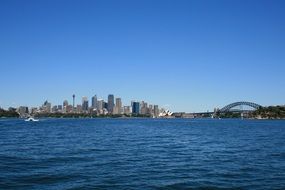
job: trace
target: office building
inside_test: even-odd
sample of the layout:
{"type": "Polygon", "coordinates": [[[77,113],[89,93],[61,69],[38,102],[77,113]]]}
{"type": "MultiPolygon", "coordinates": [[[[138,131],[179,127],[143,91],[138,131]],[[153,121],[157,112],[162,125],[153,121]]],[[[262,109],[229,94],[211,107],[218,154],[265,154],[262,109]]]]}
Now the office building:
{"type": "Polygon", "coordinates": [[[145,115],[145,113],[146,115],[148,110],[147,103],[146,102],[142,101],[140,104],[140,113],[145,115]]]}
{"type": "Polygon", "coordinates": [[[130,106],[124,106],[124,111],[123,109],[124,113],[125,114],[131,114],[131,110],[130,106]]]}
{"type": "Polygon", "coordinates": [[[122,112],[122,105],[121,98],[116,98],[116,103],[115,107],[113,111],[114,114],[121,114],[122,112]]]}
{"type": "Polygon", "coordinates": [[[58,112],[58,106],[56,105],[52,107],[52,111],[53,113],[58,112]]]}
{"type": "Polygon", "coordinates": [[[78,104],[80,105],[77,105],[76,111],[78,112],[76,113],[82,113],[82,105],[78,104]]]}
{"type": "Polygon", "coordinates": [[[42,110],[43,112],[50,113],[51,111],[51,103],[46,100],[42,106],[42,110]]]}
{"type": "Polygon", "coordinates": [[[149,105],[148,110],[150,115],[153,116],[154,114],[153,105],[149,105]]]}
{"type": "Polygon", "coordinates": [[[68,102],[69,101],[65,100],[63,102],[63,107],[68,106],[68,102]]]}
{"type": "Polygon", "coordinates": [[[91,104],[92,108],[97,109],[97,97],[95,94],[92,98],[92,106],[91,104]]]}
{"type": "Polygon", "coordinates": [[[158,105],[154,105],[154,117],[158,117],[159,115],[159,110],[158,105]]]}
{"type": "Polygon", "coordinates": [[[132,113],[135,114],[140,114],[140,103],[138,102],[133,102],[132,105],[132,113]]]}
{"type": "Polygon", "coordinates": [[[83,98],[82,96],[82,111],[84,112],[88,112],[89,105],[88,98],[84,96],[83,98]]]}
{"type": "Polygon", "coordinates": [[[38,108],[37,107],[33,107],[29,110],[32,110],[30,112],[31,114],[35,114],[39,112],[38,108]]]}
{"type": "Polygon", "coordinates": [[[98,99],[97,103],[97,107],[98,113],[101,113],[104,107],[104,100],[100,99],[98,99]]]}
{"type": "Polygon", "coordinates": [[[114,96],[115,95],[111,94],[109,95],[108,96],[108,105],[107,109],[109,113],[113,113],[114,103],[114,96]]]}
{"type": "Polygon", "coordinates": [[[63,109],[63,106],[62,105],[58,105],[57,108],[60,113],[63,109]]]}

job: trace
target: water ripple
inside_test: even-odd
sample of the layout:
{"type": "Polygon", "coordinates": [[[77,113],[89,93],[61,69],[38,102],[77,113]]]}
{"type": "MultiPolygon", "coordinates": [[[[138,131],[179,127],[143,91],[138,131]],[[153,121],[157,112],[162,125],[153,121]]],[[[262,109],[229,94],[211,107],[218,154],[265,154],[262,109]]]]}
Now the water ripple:
{"type": "Polygon", "coordinates": [[[47,119],[37,123],[27,123],[22,120],[14,119],[5,120],[1,118],[0,123],[0,189],[285,189],[285,121],[210,120],[156,119],[47,119]]]}

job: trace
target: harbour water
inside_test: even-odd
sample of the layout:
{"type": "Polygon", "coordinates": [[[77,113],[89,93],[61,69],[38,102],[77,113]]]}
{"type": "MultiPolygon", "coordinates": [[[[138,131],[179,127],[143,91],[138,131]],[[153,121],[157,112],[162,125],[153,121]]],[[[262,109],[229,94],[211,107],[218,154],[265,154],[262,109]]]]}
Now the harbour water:
{"type": "Polygon", "coordinates": [[[0,119],[0,189],[97,189],[285,189],[285,120],[214,120],[178,119],[43,119],[38,122],[28,122],[18,119],[0,119]]]}

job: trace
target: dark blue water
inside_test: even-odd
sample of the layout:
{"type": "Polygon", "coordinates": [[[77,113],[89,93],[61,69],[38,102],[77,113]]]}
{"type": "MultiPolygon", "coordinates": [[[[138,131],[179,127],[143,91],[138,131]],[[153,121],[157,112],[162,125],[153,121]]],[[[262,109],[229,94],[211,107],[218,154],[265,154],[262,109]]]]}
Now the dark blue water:
{"type": "Polygon", "coordinates": [[[233,120],[201,120],[163,119],[159,120],[145,119],[48,119],[38,122],[30,123],[15,119],[9,120],[1,119],[0,124],[0,189],[150,189],[285,189],[285,121],[233,120]]]}

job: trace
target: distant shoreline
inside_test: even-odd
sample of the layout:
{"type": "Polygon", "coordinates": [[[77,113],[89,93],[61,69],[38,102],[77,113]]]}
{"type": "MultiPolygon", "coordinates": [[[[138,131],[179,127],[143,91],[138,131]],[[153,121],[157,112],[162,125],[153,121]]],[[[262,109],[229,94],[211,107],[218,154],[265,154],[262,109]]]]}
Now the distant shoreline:
{"type": "Polygon", "coordinates": [[[33,114],[28,112],[20,116],[16,109],[10,110],[6,110],[0,109],[0,118],[24,118],[30,116],[37,118],[81,118],[79,119],[88,118],[166,118],[170,119],[175,118],[187,118],[191,119],[198,118],[209,118],[224,119],[229,118],[236,119],[240,118],[241,119],[245,119],[268,120],[281,120],[285,119],[285,106],[270,106],[268,107],[261,107],[254,111],[250,112],[246,112],[244,113],[232,111],[233,112],[220,112],[219,110],[215,112],[199,113],[193,113],[177,112],[163,115],[159,117],[154,117],[150,114],[133,114],[135,113],[127,114],[105,114],[83,113],[68,113],[54,112],[48,113],[50,112],[37,113],[33,114]]]}
{"type": "MultiPolygon", "coordinates": [[[[35,117],[33,118],[42,119],[75,119],[73,120],[80,119],[127,119],[125,120],[132,119],[154,119],[152,120],[159,119],[176,119],[201,120],[205,119],[206,120],[229,120],[233,119],[238,120],[271,120],[269,121],[276,120],[285,120],[285,118],[219,118],[221,119],[215,118],[210,118],[206,117],[202,118],[188,118],[170,117],[160,117],[156,118],[148,117],[35,117]]],[[[27,118],[13,117],[0,117],[1,120],[9,119],[13,119],[24,120],[27,118]]]]}

